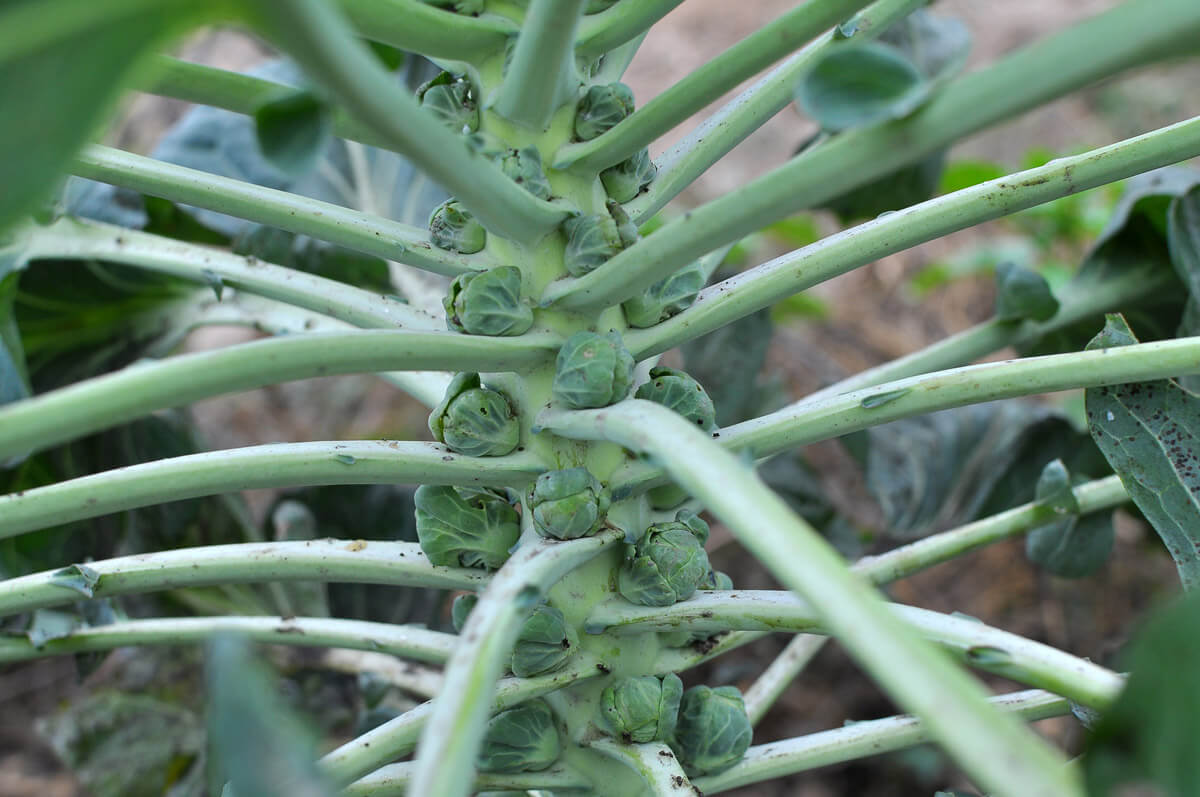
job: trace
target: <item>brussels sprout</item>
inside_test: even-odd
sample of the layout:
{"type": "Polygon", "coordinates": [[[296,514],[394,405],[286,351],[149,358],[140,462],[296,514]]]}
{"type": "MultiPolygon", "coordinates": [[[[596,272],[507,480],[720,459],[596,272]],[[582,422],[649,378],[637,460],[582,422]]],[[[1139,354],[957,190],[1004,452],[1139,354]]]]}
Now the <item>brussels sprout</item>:
{"type": "Polygon", "coordinates": [[[614,331],[603,335],[586,331],[575,332],[564,342],[557,356],[556,371],[552,385],[553,397],[573,409],[602,407],[624,399],[628,394],[632,383],[634,364],[633,356],[625,349],[619,333],[614,331]]]}
{"type": "Polygon", "coordinates": [[[529,677],[553,671],[565,665],[579,643],[574,629],[567,623],[563,614],[559,609],[543,605],[536,608],[523,625],[516,641],[511,659],[511,671],[519,677],[529,677]]]}
{"type": "Polygon", "coordinates": [[[651,286],[643,294],[633,297],[622,304],[626,319],[630,326],[638,328],[647,328],[666,320],[691,306],[706,282],[706,277],[701,261],[695,261],[651,286]]]}
{"type": "Polygon", "coordinates": [[[424,484],[415,491],[416,523],[419,544],[431,563],[444,566],[480,567],[495,570],[508,559],[510,550],[516,543],[520,535],[519,513],[501,495],[489,490],[424,484]]]}
{"type": "Polygon", "coordinates": [[[439,248],[466,254],[472,254],[483,249],[486,242],[486,232],[473,216],[455,200],[451,199],[436,208],[432,213],[429,220],[430,241],[439,248]]]}
{"type": "Polygon", "coordinates": [[[474,335],[511,336],[523,334],[533,324],[533,313],[529,306],[521,301],[521,271],[514,266],[502,266],[481,272],[470,272],[458,275],[452,282],[443,300],[448,328],[474,335]]]}
{"type": "Polygon", "coordinates": [[[702,545],[707,542],[710,534],[710,529],[708,524],[695,511],[688,509],[682,509],[677,512],[675,522],[683,525],[691,531],[702,545]]]}
{"type": "Polygon", "coordinates": [[[667,606],[690,597],[696,590],[711,568],[703,546],[690,528],[678,521],[652,525],[634,547],[633,555],[622,564],[618,573],[618,588],[621,595],[633,603],[650,606],[667,606]]]}
{"type": "Polygon", "coordinates": [[[613,127],[634,111],[634,98],[631,90],[626,84],[618,83],[591,86],[577,107],[574,127],[576,136],[580,141],[595,138],[613,127]]]}
{"type": "Polygon", "coordinates": [[[481,386],[479,375],[474,373],[460,373],[452,380],[442,401],[432,412],[429,419],[429,427],[435,438],[454,451],[469,456],[501,456],[512,452],[519,444],[520,426],[507,397],[498,392],[481,386]]]}
{"type": "Polygon", "coordinates": [[[609,494],[595,477],[584,467],[546,472],[538,477],[528,492],[527,501],[535,528],[544,536],[565,540],[591,535],[600,529],[610,502],[609,494]]]}
{"type": "Polygon", "coordinates": [[[710,570],[701,583],[698,588],[701,590],[714,591],[726,591],[734,589],[732,578],[725,573],[720,571],[710,570]]]}
{"type": "Polygon", "coordinates": [[[657,169],[650,157],[646,148],[625,160],[604,170],[599,175],[604,188],[610,198],[619,203],[628,202],[637,196],[655,177],[657,169]]]}
{"type": "Polygon", "coordinates": [[[673,672],[660,677],[654,675],[622,679],[604,689],[601,695],[598,724],[611,735],[628,743],[646,743],[657,740],[670,740],[674,731],[683,688],[681,680],[673,672]]]}
{"type": "Polygon", "coordinates": [[[752,729],[740,691],[731,685],[713,689],[706,686],[696,686],[686,691],[682,697],[674,738],[670,744],[688,775],[693,776],[716,774],[728,769],[741,760],[751,741],[752,729]]]}
{"type": "Polygon", "coordinates": [[[448,72],[442,72],[438,76],[419,87],[416,93],[421,105],[432,112],[455,133],[473,132],[479,127],[479,113],[472,86],[468,81],[457,78],[448,72]]]}
{"type": "Polygon", "coordinates": [[[567,237],[567,241],[564,256],[564,264],[567,272],[573,276],[581,276],[592,271],[620,252],[623,246],[620,230],[610,214],[599,214],[588,216],[572,216],[563,222],[562,228],[567,237]]]}
{"type": "Polygon", "coordinates": [[[637,388],[635,397],[656,402],[676,412],[706,431],[711,431],[716,428],[715,409],[712,400],[697,381],[684,372],[668,368],[659,367],[649,370],[650,380],[637,388]]]}
{"type": "Polygon", "coordinates": [[[551,766],[560,754],[561,744],[552,713],[547,703],[539,699],[534,699],[497,714],[489,720],[477,765],[478,769],[483,772],[506,773],[543,770],[551,766]]]}
{"type": "Polygon", "coordinates": [[[512,180],[538,198],[549,199],[552,193],[550,184],[543,169],[541,156],[536,147],[530,146],[519,150],[515,149],[509,150],[500,160],[502,171],[512,180]]]}
{"type": "Polygon", "coordinates": [[[456,633],[461,632],[470,613],[478,601],[478,597],[473,593],[463,593],[455,598],[452,604],[451,611],[451,621],[456,633]]]}

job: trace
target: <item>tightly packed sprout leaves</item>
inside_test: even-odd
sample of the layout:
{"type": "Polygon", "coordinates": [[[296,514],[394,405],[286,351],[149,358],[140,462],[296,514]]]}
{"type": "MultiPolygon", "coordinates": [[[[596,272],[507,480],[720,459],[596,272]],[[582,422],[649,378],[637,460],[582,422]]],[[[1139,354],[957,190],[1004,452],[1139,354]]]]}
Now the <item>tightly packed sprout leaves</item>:
{"type": "Polygon", "coordinates": [[[741,339],[722,363],[708,333],[738,335],[768,307],[878,258],[979,223],[1200,155],[1200,119],[931,198],[953,142],[1104,77],[1168,56],[1194,54],[1200,23],[1196,0],[1134,0],[964,75],[968,36],[958,23],[928,13],[924,0],[806,0],[646,103],[621,78],[648,30],[679,0],[126,0],[80,14],[76,0],[0,3],[0,98],[0,139],[12,150],[0,166],[0,374],[0,537],[57,533],[0,553],[1,661],[240,634],[265,643],[334,646],[415,660],[442,672],[395,667],[397,685],[430,697],[318,759],[259,675],[239,680],[245,650],[219,642],[212,656],[214,767],[235,795],[295,795],[273,773],[282,768],[310,794],[463,796],[476,791],[660,796],[721,790],[931,740],[985,793],[1002,797],[1079,797],[1125,780],[1156,781],[1168,794],[1193,763],[1197,730],[1170,712],[1193,698],[1200,657],[1150,639],[1128,678],[1097,663],[975,621],[887,602],[873,587],[1024,531],[1029,560],[1057,576],[1082,577],[1103,564],[1114,544],[1108,510],[1130,500],[1161,536],[1188,590],[1200,584],[1200,491],[1195,480],[1200,281],[1200,177],[1177,170],[1134,183],[1073,278],[1054,287],[1030,264],[997,265],[995,316],[974,328],[766,414],[753,385],[766,343],[741,339]],[[281,382],[350,373],[376,373],[428,405],[431,442],[370,440],[283,443],[204,453],[159,410],[281,382]],[[826,637],[834,637],[907,717],[860,723],[795,740],[753,746],[754,727],[826,637]],[[866,430],[865,476],[897,538],[924,538],[849,566],[804,516],[835,532],[844,518],[814,502],[794,448],[866,430]],[[821,130],[791,161],[642,235],[655,214],[792,98],[821,130]],[[180,126],[152,159],[86,142],[123,86],[233,111],[180,126]],[[293,62],[251,77],[149,54],[163,42],[201,24],[245,24],[293,62]],[[254,488],[292,488],[260,530],[232,503],[212,518],[170,525],[167,509],[106,549],[82,544],[95,517],[254,488]],[[871,220],[728,278],[714,277],[729,246],[796,211],[820,208],[871,220]],[[794,634],[785,651],[752,682],[699,684],[692,669],[767,632],[794,634]],[[746,590],[709,560],[711,520],[759,559],[784,589],[746,590]],[[1072,712],[1101,717],[1080,768],[1023,723],[1072,712]],[[212,351],[166,356],[192,328],[216,323],[254,328],[267,338],[212,351]],[[126,620],[123,595],[164,590],[207,616],[126,620]],[[997,400],[1084,388],[1088,435],[1057,413],[997,400]],[[647,147],[658,137],[770,68],[655,160],[647,147]],[[992,696],[959,663],[1034,687],[992,696]],[[458,592],[448,613],[414,611],[416,590],[458,592]],[[64,172],[92,181],[43,202],[64,172]],[[326,488],[361,490],[331,509],[326,488]],[[973,366],[1009,346],[1022,357],[973,366]],[[683,368],[657,361],[679,345],[683,368]]]}

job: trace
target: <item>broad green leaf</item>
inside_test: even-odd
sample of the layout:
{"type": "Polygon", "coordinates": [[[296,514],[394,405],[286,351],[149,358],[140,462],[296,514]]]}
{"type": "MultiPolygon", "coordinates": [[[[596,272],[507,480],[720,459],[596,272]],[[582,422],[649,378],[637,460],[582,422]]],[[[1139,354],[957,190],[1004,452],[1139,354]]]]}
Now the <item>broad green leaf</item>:
{"type": "MultiPolygon", "coordinates": [[[[918,9],[893,25],[878,38],[881,45],[893,47],[907,59],[925,81],[923,90],[926,94],[958,72],[963,66],[970,47],[970,35],[964,24],[958,19],[934,15],[923,9],[918,9]]],[[[857,219],[872,218],[888,211],[897,210],[928,199],[937,190],[945,161],[945,152],[937,152],[915,163],[910,164],[824,204],[824,208],[835,212],[844,223],[857,219]]]]}
{"type": "Polygon", "coordinates": [[[257,109],[254,115],[258,144],[263,155],[271,163],[285,173],[299,175],[312,169],[330,142],[332,134],[332,112],[313,92],[306,90],[296,90],[265,103],[257,109]]]}
{"type": "MultiPolygon", "coordinates": [[[[1161,537],[1176,565],[1185,590],[1200,586],[1200,396],[1168,380],[1090,388],[1086,392],[1086,410],[1091,433],[1138,508],[1161,537]]],[[[1108,316],[1105,329],[1088,344],[1088,350],[1134,344],[1138,340],[1120,314],[1108,316]]]]}
{"type": "Polygon", "coordinates": [[[995,317],[1001,320],[1023,320],[1046,321],[1057,313],[1059,304],[1053,295],[1045,278],[1035,271],[1010,262],[1002,262],[996,268],[996,284],[995,317]]]}
{"type": "Polygon", "coordinates": [[[1102,715],[1085,746],[1083,769],[1090,797],[1142,794],[1175,797],[1194,797],[1200,793],[1200,756],[1196,756],[1196,741],[1200,736],[1200,677],[1200,593],[1193,593],[1152,616],[1123,658],[1122,668],[1130,672],[1129,680],[1113,706],[1102,715]]]}
{"type": "MultiPolygon", "coordinates": [[[[1072,280],[1058,292],[1058,299],[1065,304],[1077,297],[1086,297],[1097,291],[1108,280],[1139,275],[1148,283],[1161,285],[1160,289],[1120,308],[1137,337],[1143,341],[1174,337],[1189,296],[1187,283],[1180,286],[1167,244],[1167,211],[1176,197],[1188,191],[1200,178],[1197,172],[1181,167],[1150,172],[1130,180],[1107,225],[1072,280]]],[[[1104,321],[1100,313],[1018,347],[1020,354],[1028,356],[1080,350],[1104,321]]]]}
{"type": "Polygon", "coordinates": [[[219,770],[227,777],[231,788],[225,793],[239,797],[332,797],[333,792],[316,765],[316,741],[312,732],[279,698],[272,674],[252,655],[249,643],[239,637],[223,636],[213,640],[208,649],[207,679],[209,700],[208,722],[210,739],[219,770]]]}
{"type": "Polygon", "coordinates": [[[0,230],[9,226],[50,194],[53,181],[62,173],[65,161],[85,143],[112,109],[123,83],[130,78],[150,49],[190,25],[208,4],[179,2],[114,2],[108,15],[89,14],[87,23],[78,21],[81,3],[76,0],[11,0],[0,7],[0,151],[6,153],[0,164],[0,230]]]}
{"type": "Polygon", "coordinates": [[[828,131],[835,132],[903,117],[916,109],[928,96],[929,86],[919,70],[900,49],[880,42],[865,42],[831,49],[817,62],[801,80],[796,90],[796,98],[802,110],[828,131]]]}
{"type": "Polygon", "coordinates": [[[1026,555],[1032,562],[1058,576],[1069,578],[1076,578],[1088,575],[1104,564],[1111,553],[1114,537],[1110,513],[1100,512],[1080,517],[1079,504],[1070,488],[1083,479],[1074,480],[1061,460],[1056,459],[1045,467],[1037,484],[1035,501],[1038,506],[1054,514],[1055,519],[1030,530],[1026,537],[1025,546],[1026,555]]]}
{"type": "Polygon", "coordinates": [[[890,423],[845,438],[848,448],[865,470],[867,487],[883,509],[884,533],[899,539],[918,538],[1033,499],[1038,475],[1049,461],[1059,457],[1070,463],[1073,455],[1085,461],[1079,472],[1094,473],[1095,461],[1086,462],[1089,450],[1094,450],[1089,441],[1058,413],[1029,402],[1009,402],[969,406],[890,423]]]}

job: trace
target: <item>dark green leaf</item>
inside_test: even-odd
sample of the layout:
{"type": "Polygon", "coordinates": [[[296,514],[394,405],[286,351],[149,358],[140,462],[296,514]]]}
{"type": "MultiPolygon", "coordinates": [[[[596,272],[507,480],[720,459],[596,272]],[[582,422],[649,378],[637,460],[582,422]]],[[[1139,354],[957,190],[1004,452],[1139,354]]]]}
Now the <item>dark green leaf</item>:
{"type": "MultiPolygon", "coordinates": [[[[1063,304],[1097,293],[1108,280],[1139,275],[1144,286],[1152,288],[1149,294],[1123,304],[1120,308],[1137,337],[1143,341],[1174,337],[1188,297],[1188,284],[1181,289],[1167,244],[1167,211],[1175,197],[1185,192],[1198,181],[1197,172],[1181,168],[1170,168],[1147,173],[1129,181],[1125,192],[1115,208],[1112,217],[1073,279],[1058,294],[1063,304]]],[[[1080,350],[1104,321],[1100,312],[1049,335],[1029,341],[1017,348],[1022,355],[1037,355],[1080,350]]]]}
{"type": "Polygon", "coordinates": [[[74,702],[62,712],[46,721],[43,732],[54,749],[92,797],[201,797],[204,793],[205,735],[202,720],[189,708],[148,695],[133,695],[116,691],[102,691],[74,702]]]}
{"type": "MultiPolygon", "coordinates": [[[[62,172],[65,163],[88,139],[113,106],[123,83],[130,77],[150,48],[192,23],[196,14],[180,4],[126,6],[107,15],[98,15],[93,23],[79,26],[72,18],[78,4],[64,0],[11,0],[0,8],[0,30],[6,33],[0,45],[0,149],[6,154],[0,165],[0,228],[5,228],[50,194],[51,184],[62,172]],[[32,43],[23,42],[19,32],[33,13],[38,16],[38,29],[51,31],[32,43]],[[62,21],[61,31],[52,30],[56,21],[62,21]]],[[[206,4],[193,4],[191,9],[204,9],[206,4]]]]}
{"type": "MultiPolygon", "coordinates": [[[[1177,567],[1185,590],[1200,586],[1200,410],[1200,397],[1169,380],[1097,387],[1086,390],[1086,410],[1091,433],[1138,508],[1162,538],[1177,567]]],[[[1105,328],[1087,347],[1091,349],[1128,345],[1138,341],[1120,315],[1109,315],[1105,328]]]]}
{"type": "Polygon", "coordinates": [[[843,224],[856,220],[873,218],[886,212],[898,210],[923,201],[934,195],[940,183],[945,163],[945,152],[939,152],[912,164],[908,165],[824,203],[821,207],[834,212],[843,224]]]}
{"type": "Polygon", "coordinates": [[[239,797],[330,797],[333,793],[316,764],[317,753],[314,735],[305,725],[279,698],[272,674],[252,656],[249,644],[241,638],[224,636],[214,640],[209,647],[207,677],[209,700],[208,725],[214,753],[220,769],[229,780],[233,793],[239,797]]]}
{"type": "Polygon", "coordinates": [[[1195,797],[1200,791],[1200,758],[1196,754],[1196,741],[1200,736],[1200,662],[1200,594],[1192,594],[1152,617],[1124,657],[1123,668],[1130,671],[1129,681],[1114,704],[1100,719],[1086,743],[1083,767],[1090,797],[1150,793],[1182,797],[1195,797]],[[1125,788],[1135,783],[1143,786],[1153,783],[1159,788],[1152,791],[1131,791],[1125,788]]]}
{"type": "Polygon", "coordinates": [[[861,44],[834,48],[818,60],[798,85],[796,95],[801,109],[819,123],[823,129],[834,132],[902,117],[914,111],[928,95],[928,85],[917,68],[898,48],[878,42],[866,42],[861,44]]]}
{"type": "Polygon", "coordinates": [[[764,310],[742,318],[682,346],[684,370],[706,387],[715,406],[718,426],[727,426],[773,409],[786,402],[786,395],[778,384],[760,378],[774,328],[768,311],[764,310]]]}
{"type": "Polygon", "coordinates": [[[1110,513],[1101,512],[1081,517],[1079,504],[1072,490],[1072,478],[1062,461],[1057,459],[1045,466],[1036,488],[1036,505],[1053,514],[1054,519],[1031,529],[1026,537],[1025,546],[1026,555],[1032,562],[1058,576],[1069,578],[1076,578],[1088,575],[1104,564],[1111,553],[1114,537],[1110,513]]]}
{"type": "Polygon", "coordinates": [[[265,103],[255,111],[254,118],[259,149],[268,161],[285,173],[299,175],[312,170],[329,143],[332,135],[332,112],[311,90],[295,90],[265,103]]]}
{"type": "Polygon", "coordinates": [[[996,269],[996,284],[995,317],[1001,320],[1022,320],[1047,321],[1057,313],[1059,305],[1044,277],[1032,270],[1009,262],[999,263],[996,269]]]}
{"type": "Polygon", "coordinates": [[[881,425],[858,437],[867,443],[858,455],[866,471],[867,486],[883,508],[885,533],[903,539],[920,537],[1032,499],[1035,480],[1047,462],[1057,457],[1068,459],[1066,452],[1078,449],[1078,456],[1087,455],[1087,437],[1075,431],[1060,415],[1032,403],[1011,402],[1002,404],[975,405],[881,425]]]}

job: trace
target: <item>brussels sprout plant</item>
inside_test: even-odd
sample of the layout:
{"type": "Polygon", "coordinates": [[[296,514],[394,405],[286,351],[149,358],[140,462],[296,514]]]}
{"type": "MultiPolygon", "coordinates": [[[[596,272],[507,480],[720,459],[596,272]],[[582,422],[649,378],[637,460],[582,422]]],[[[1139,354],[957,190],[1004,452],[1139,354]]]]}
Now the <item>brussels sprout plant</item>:
{"type": "Polygon", "coordinates": [[[933,196],[947,150],[957,141],[1091,84],[1164,58],[1196,56],[1200,18],[1197,0],[1131,0],[965,73],[966,35],[915,0],[805,0],[655,97],[637,97],[622,78],[650,29],[681,0],[17,0],[0,9],[0,368],[0,617],[0,661],[202,641],[230,632],[264,643],[348,649],[365,684],[381,661],[424,700],[382,714],[323,757],[291,737],[294,717],[238,680],[234,647],[213,647],[210,793],[322,795],[459,797],[477,792],[618,795],[710,794],[922,743],[934,743],[981,792],[998,797],[1080,797],[1118,786],[1112,771],[1143,785],[1174,776],[1166,752],[1195,744],[1188,724],[1121,724],[1156,709],[1119,701],[1128,682],[1193,683],[1196,667],[1174,679],[1108,668],[1094,649],[1069,652],[967,618],[891,602],[877,587],[997,541],[1029,532],[1030,565],[1075,578],[1102,567],[1114,544],[1110,511],[1125,504],[1158,532],[1186,590],[1200,586],[1200,424],[1194,378],[1200,367],[1200,177],[1161,169],[1200,155],[1200,117],[933,196]],[[947,234],[1128,178],[1127,195],[1073,276],[1001,264],[993,319],[767,412],[740,360],[754,360],[740,327],[817,284],[947,234]],[[203,452],[164,410],[287,381],[371,373],[430,408],[430,440],[282,442],[203,452]],[[900,545],[850,563],[790,498],[800,485],[791,451],[840,437],[856,452],[900,545]],[[755,727],[830,637],[906,716],[850,724],[794,739],[753,738],[755,727]],[[820,132],[789,161],[687,212],[667,208],[696,178],[793,101],[820,132]],[[151,158],[101,144],[103,121],[127,88],[200,105],[151,158]],[[718,268],[742,238],[798,212],[823,209],[875,217],[733,274],[718,268]],[[165,56],[172,42],[203,25],[242,27],[278,51],[277,70],[240,74],[165,56]],[[929,442],[948,420],[1010,410],[1021,418],[969,469],[929,442]],[[700,665],[770,633],[792,635],[779,657],[759,671],[726,667],[744,681],[682,687],[700,665]],[[779,589],[736,590],[748,577],[714,571],[708,551],[737,542],[758,560],[779,589]],[[1070,715],[1102,720],[1079,753],[1035,734],[1027,722],[1070,715]],[[177,351],[191,329],[221,325],[253,329],[259,338],[207,351],[177,351]],[[300,489],[272,512],[265,532],[237,497],[242,490],[300,489]],[[1075,423],[1015,399],[1081,389],[1075,423]],[[904,504],[897,484],[906,461],[930,469],[920,501],[904,504]],[[366,584],[388,605],[365,616],[337,597],[366,584]],[[334,485],[360,486],[331,522],[316,499],[334,485]],[[656,139],[701,112],[706,118],[656,158],[656,139]],[[922,447],[890,438],[903,424],[925,424],[922,447]],[[370,487],[395,498],[373,531],[370,487]],[[1007,693],[969,672],[992,672],[1029,688],[1007,693]],[[715,358],[704,346],[729,329],[738,346],[715,358]],[[436,607],[419,619],[398,609],[414,594],[436,607]],[[196,520],[168,520],[219,505],[221,523],[196,520]],[[236,123],[254,158],[221,132],[236,123]]]}

